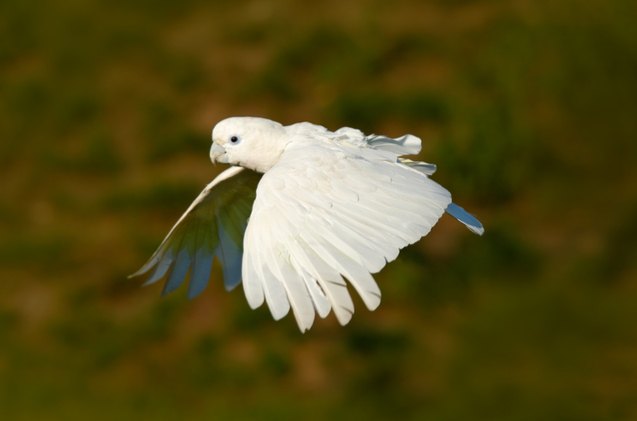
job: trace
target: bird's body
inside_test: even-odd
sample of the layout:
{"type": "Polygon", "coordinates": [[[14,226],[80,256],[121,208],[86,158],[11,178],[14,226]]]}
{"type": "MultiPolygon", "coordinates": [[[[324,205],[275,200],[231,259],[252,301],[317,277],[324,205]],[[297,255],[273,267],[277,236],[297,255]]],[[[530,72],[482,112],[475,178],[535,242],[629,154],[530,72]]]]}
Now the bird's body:
{"type": "Polygon", "coordinates": [[[166,291],[171,291],[182,283],[189,273],[191,279],[189,295],[194,296],[207,286],[213,256],[217,256],[223,265],[226,287],[230,289],[242,281],[248,303],[253,309],[266,302],[275,320],[284,317],[292,308],[301,332],[311,328],[316,314],[323,318],[332,310],[341,324],[349,322],[354,310],[345,279],[353,286],[369,309],[374,310],[380,304],[380,291],[372,276],[397,257],[400,249],[423,238],[446,210],[474,232],[481,234],[483,229],[478,221],[452,202],[450,193],[428,177],[435,171],[435,165],[403,159],[400,155],[413,155],[420,151],[420,139],[410,135],[395,139],[376,135],[367,136],[355,129],[345,128],[332,132],[321,126],[305,123],[284,126],[270,120],[250,117],[234,117],[219,122],[213,130],[212,160],[239,166],[226,170],[211,182],[179,221],[147,264],[134,275],[149,274],[148,284],[167,276],[166,291]],[[264,173],[262,177],[239,167],[264,173]]]}

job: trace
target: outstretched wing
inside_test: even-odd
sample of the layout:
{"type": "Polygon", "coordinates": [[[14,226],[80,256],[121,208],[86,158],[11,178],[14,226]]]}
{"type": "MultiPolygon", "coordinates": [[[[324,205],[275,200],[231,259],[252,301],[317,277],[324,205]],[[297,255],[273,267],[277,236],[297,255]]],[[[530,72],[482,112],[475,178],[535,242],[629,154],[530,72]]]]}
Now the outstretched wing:
{"type": "Polygon", "coordinates": [[[171,292],[181,285],[190,276],[188,295],[192,299],[203,291],[208,283],[213,260],[215,256],[222,262],[225,288],[229,290],[237,286],[241,281],[241,266],[243,251],[243,236],[252,207],[261,174],[238,167],[231,167],[220,174],[205,188],[173,227],[147,263],[130,277],[147,276],[146,284],[151,284],[167,277],[163,293],[171,292]]]}
{"type": "Polygon", "coordinates": [[[355,310],[344,277],[353,286],[371,311],[380,304],[380,291],[371,274],[380,271],[386,263],[395,259],[400,249],[426,235],[451,203],[449,192],[427,177],[425,173],[397,161],[396,154],[386,150],[350,147],[322,142],[300,142],[289,145],[277,164],[264,175],[257,189],[257,194],[244,239],[243,281],[245,294],[251,307],[256,308],[265,301],[276,319],[283,317],[292,309],[300,329],[304,331],[311,327],[316,313],[324,318],[332,309],[341,324],[347,324],[355,310]]]}

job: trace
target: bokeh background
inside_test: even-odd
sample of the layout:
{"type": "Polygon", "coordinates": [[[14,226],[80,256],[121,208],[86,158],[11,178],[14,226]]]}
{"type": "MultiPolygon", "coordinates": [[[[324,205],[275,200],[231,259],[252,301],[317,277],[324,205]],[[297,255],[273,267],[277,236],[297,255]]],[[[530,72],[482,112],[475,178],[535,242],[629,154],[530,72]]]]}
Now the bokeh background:
{"type": "Polygon", "coordinates": [[[320,2],[119,0],[0,1],[0,415],[1,419],[216,419],[357,418],[534,420],[545,419],[637,419],[637,24],[637,3],[631,0],[327,1],[320,2]],[[240,289],[226,294],[219,277],[201,297],[189,302],[183,289],[162,299],[159,285],[146,288],[125,277],[143,263],[198,192],[220,169],[207,160],[213,123],[229,115],[260,115],[286,123],[307,120],[335,129],[344,124],[387,135],[416,134],[425,140],[421,158],[439,165],[435,178],[453,192],[457,201],[479,217],[488,230],[481,239],[448,217],[377,276],[384,297],[380,309],[369,313],[357,299],[357,314],[346,328],[339,327],[333,316],[318,321],[309,333],[299,334],[292,317],[274,323],[265,307],[251,312],[240,289]]]}

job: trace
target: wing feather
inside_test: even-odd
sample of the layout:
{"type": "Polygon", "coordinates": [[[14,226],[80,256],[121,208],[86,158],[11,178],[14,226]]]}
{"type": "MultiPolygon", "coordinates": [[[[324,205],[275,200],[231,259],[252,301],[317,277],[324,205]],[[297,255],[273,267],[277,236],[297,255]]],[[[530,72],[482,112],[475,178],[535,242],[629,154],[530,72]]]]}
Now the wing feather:
{"type": "Polygon", "coordinates": [[[337,249],[333,248],[330,243],[322,242],[316,245],[317,252],[326,257],[326,260],[341,274],[349,280],[352,285],[357,291],[366,305],[370,310],[374,310],[380,303],[380,291],[376,283],[367,270],[357,262],[337,249]]]}
{"type": "Polygon", "coordinates": [[[275,320],[278,320],[285,316],[290,310],[290,305],[285,288],[282,282],[272,271],[269,264],[262,262],[261,273],[265,298],[267,304],[275,320]]]}
{"type": "MultiPolygon", "coordinates": [[[[258,265],[256,258],[256,252],[251,254],[244,254],[242,265],[243,285],[245,295],[249,305],[253,309],[254,309],[262,305],[265,299],[265,293],[263,283],[263,281],[259,282],[246,282],[246,280],[254,280],[263,278],[257,271],[258,265]]],[[[250,226],[249,224],[246,233],[246,237],[247,237],[250,226]]]]}
{"type": "Polygon", "coordinates": [[[300,328],[302,332],[309,330],[314,322],[315,315],[315,311],[312,299],[309,290],[310,286],[305,282],[299,280],[298,272],[291,266],[289,262],[280,262],[278,274],[287,293],[291,307],[300,328]]]}
{"type": "MultiPolygon", "coordinates": [[[[241,275],[242,255],[241,244],[234,241],[225,227],[229,224],[224,224],[224,220],[217,215],[219,242],[217,250],[217,255],[222,263],[222,267],[224,278],[224,285],[227,290],[231,290],[237,286],[241,281],[241,275]]],[[[238,227],[234,226],[230,227],[235,229],[234,233],[238,227]]]]}
{"type": "MultiPolygon", "coordinates": [[[[310,247],[305,244],[296,256],[299,261],[306,264],[306,268],[310,270],[312,277],[321,288],[329,302],[330,306],[333,310],[337,319],[341,325],[345,325],[350,321],[354,311],[354,305],[350,295],[347,289],[346,283],[338,272],[334,268],[330,266],[310,247]]],[[[325,317],[329,311],[329,307],[325,313],[320,317],[325,317]]]]}
{"type": "Polygon", "coordinates": [[[226,289],[231,289],[241,282],[241,271],[243,236],[261,175],[239,167],[231,167],[220,174],[205,188],[173,227],[145,265],[130,277],[143,276],[147,278],[145,285],[157,282],[168,277],[163,290],[164,294],[174,291],[190,277],[188,296],[193,298],[202,292],[208,284],[213,260],[216,255],[222,264],[226,289]]]}
{"type": "Polygon", "coordinates": [[[329,314],[333,303],[335,313],[340,323],[345,324],[350,320],[353,313],[353,303],[342,278],[335,269],[327,264],[304,242],[302,238],[298,237],[291,245],[291,249],[290,254],[296,257],[293,262],[298,274],[301,274],[303,281],[306,285],[311,296],[315,308],[320,317],[324,318],[329,314]]]}
{"type": "Polygon", "coordinates": [[[187,274],[189,270],[191,260],[189,251],[184,248],[178,252],[176,261],[172,268],[171,272],[162,292],[163,295],[167,294],[173,291],[179,287],[185,280],[187,274]]]}
{"type": "MultiPolygon", "coordinates": [[[[174,255],[172,251],[162,251],[163,257],[161,260],[156,261],[155,265],[148,266],[147,271],[152,271],[152,272],[148,279],[145,281],[144,286],[152,284],[163,278],[170,268],[174,260],[174,255]]],[[[139,275],[135,274],[131,275],[131,277],[139,275]]],[[[137,272],[140,273],[147,273],[146,272],[137,272]]]]}
{"type": "Polygon", "coordinates": [[[397,138],[390,138],[386,136],[378,135],[368,135],[365,139],[372,148],[389,151],[394,153],[397,155],[414,155],[419,153],[421,149],[421,139],[413,135],[407,134],[397,138]]]}
{"type": "Polygon", "coordinates": [[[450,203],[445,211],[455,218],[460,222],[466,226],[469,230],[476,234],[481,235],[484,233],[484,228],[478,219],[464,210],[463,208],[459,206],[454,203],[450,203]]]}
{"type": "Polygon", "coordinates": [[[196,251],[194,261],[190,283],[188,289],[188,297],[192,299],[200,294],[207,286],[215,254],[206,248],[202,248],[196,251]]]}
{"type": "Polygon", "coordinates": [[[341,325],[350,321],[354,308],[344,277],[352,285],[368,309],[373,310],[380,304],[381,292],[371,274],[380,271],[388,261],[395,259],[401,248],[416,241],[428,232],[452,201],[449,192],[428,178],[425,172],[399,162],[397,156],[387,151],[403,147],[394,143],[383,150],[326,142],[299,143],[287,148],[277,164],[264,175],[257,189],[257,194],[244,239],[244,289],[250,305],[257,306],[263,302],[259,291],[264,290],[265,299],[274,317],[279,319],[291,308],[302,332],[310,328],[316,311],[322,318],[332,309],[341,325]]]}

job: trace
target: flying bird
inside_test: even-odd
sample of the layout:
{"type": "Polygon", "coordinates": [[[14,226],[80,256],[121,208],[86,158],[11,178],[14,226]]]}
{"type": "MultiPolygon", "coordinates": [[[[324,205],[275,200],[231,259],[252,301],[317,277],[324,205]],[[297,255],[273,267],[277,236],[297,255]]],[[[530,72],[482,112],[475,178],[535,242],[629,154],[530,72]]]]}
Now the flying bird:
{"type": "Polygon", "coordinates": [[[402,157],[419,153],[422,140],[409,134],[396,138],[365,134],[359,130],[345,127],[332,132],[324,127],[305,122],[286,126],[268,119],[252,117],[232,117],[221,121],[212,129],[211,161],[232,165],[208,184],[177,222],[145,265],[130,277],[145,276],[147,285],[166,279],[163,293],[170,293],[189,279],[188,296],[193,298],[202,292],[208,284],[214,257],[221,262],[226,290],[231,290],[241,283],[249,306],[254,309],[266,303],[275,320],[284,317],[291,309],[302,332],[311,328],[317,314],[324,319],[332,310],[341,325],[347,324],[355,311],[347,284],[353,287],[369,310],[377,309],[382,295],[372,275],[397,257],[401,249],[425,236],[445,212],[456,218],[475,234],[485,232],[480,222],[452,201],[450,192],[429,178],[436,170],[435,165],[402,157]]]}

